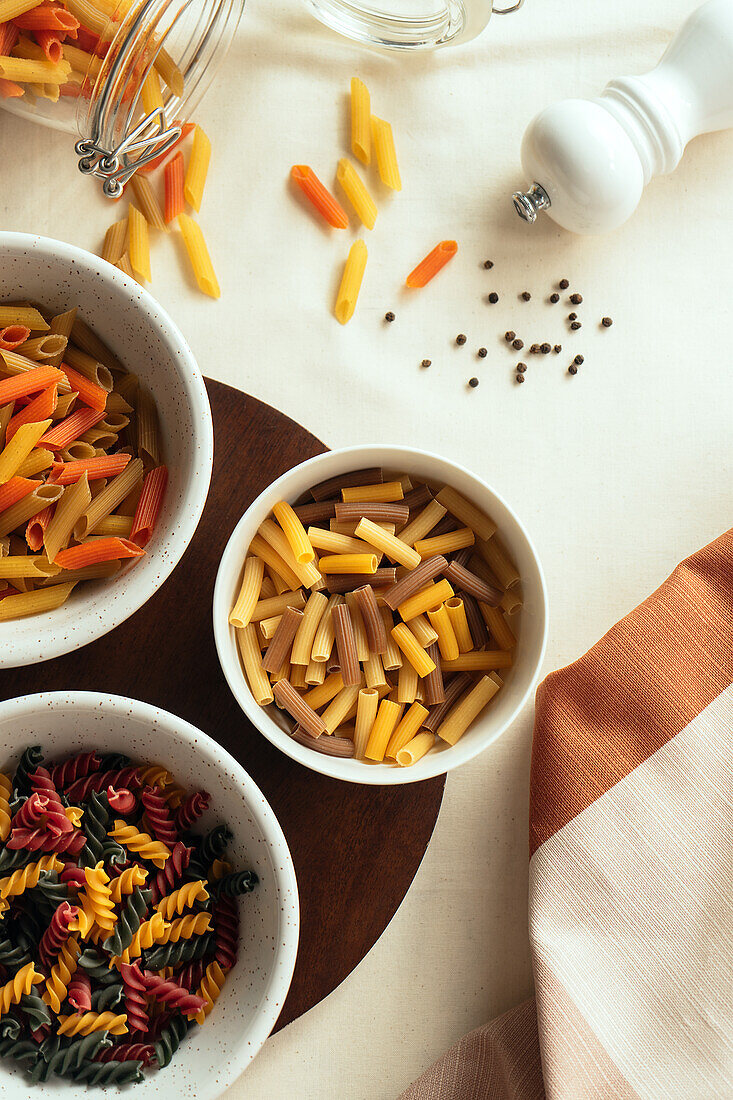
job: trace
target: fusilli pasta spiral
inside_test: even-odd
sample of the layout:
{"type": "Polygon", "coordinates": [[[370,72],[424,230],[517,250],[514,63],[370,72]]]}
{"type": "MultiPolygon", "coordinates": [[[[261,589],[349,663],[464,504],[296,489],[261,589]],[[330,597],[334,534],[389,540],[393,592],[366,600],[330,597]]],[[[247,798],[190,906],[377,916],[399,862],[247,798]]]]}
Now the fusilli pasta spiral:
{"type": "Polygon", "coordinates": [[[155,840],[146,833],[140,831],[132,825],[127,825],[122,819],[116,819],[113,827],[107,834],[130,851],[151,862],[158,868],[162,868],[171,854],[169,849],[165,844],[155,840]]]}

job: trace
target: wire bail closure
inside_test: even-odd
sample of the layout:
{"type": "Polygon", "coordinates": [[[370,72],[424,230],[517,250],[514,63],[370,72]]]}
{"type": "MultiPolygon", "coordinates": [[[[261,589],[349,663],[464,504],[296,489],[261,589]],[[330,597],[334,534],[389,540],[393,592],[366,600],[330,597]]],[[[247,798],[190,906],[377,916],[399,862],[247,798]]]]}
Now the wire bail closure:
{"type": "Polygon", "coordinates": [[[122,193],[124,186],[138,168],[168,151],[181,135],[182,130],[180,125],[167,126],[163,108],[158,107],[144,118],[115,148],[108,150],[102,145],[98,131],[92,138],[82,140],[76,143],[75,150],[80,159],[78,167],[81,172],[103,180],[102,190],[108,198],[118,198],[122,193]],[[140,151],[141,155],[131,164],[126,162],[129,155],[140,151]],[[157,126],[157,133],[150,135],[149,131],[152,126],[157,126]]]}

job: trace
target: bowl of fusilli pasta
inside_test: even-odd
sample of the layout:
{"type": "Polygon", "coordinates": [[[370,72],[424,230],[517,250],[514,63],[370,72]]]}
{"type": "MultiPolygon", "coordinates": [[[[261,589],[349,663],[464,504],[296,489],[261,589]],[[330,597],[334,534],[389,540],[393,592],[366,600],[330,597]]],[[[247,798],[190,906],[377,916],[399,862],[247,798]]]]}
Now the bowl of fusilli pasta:
{"type": "Polygon", "coordinates": [[[204,733],[171,714],[135,700],[87,692],[38,694],[0,703],[0,1088],[4,1097],[55,1097],[70,1088],[134,1085],[136,1096],[195,1096],[200,1100],[218,1098],[255,1056],[275,1024],[289,987],[297,953],[299,913],[295,874],[285,838],[263,794],[235,760],[204,733]]]}

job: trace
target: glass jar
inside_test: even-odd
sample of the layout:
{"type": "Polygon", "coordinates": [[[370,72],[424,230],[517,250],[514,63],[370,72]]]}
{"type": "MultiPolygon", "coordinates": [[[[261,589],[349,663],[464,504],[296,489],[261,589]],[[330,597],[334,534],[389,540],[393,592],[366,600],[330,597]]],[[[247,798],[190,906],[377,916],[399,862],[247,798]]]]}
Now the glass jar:
{"type": "Polygon", "coordinates": [[[353,0],[304,0],[306,7],[323,23],[337,32],[363,44],[384,49],[409,50],[428,49],[461,44],[474,38],[484,30],[493,14],[508,14],[518,11],[525,0],[516,0],[503,8],[493,7],[493,0],[370,0],[364,3],[353,0]]]}
{"type": "MultiPolygon", "coordinates": [[[[136,169],[169,149],[181,135],[182,127],[208,87],[234,36],[244,7],[244,0],[121,0],[114,8],[109,0],[61,0],[70,13],[81,23],[78,41],[68,38],[64,44],[65,57],[71,58],[72,71],[63,85],[26,85],[23,97],[0,99],[0,104],[14,113],[81,136],[76,145],[80,171],[101,178],[105,195],[116,198],[136,169]]],[[[36,46],[23,36],[13,53],[41,59],[36,46]]]]}

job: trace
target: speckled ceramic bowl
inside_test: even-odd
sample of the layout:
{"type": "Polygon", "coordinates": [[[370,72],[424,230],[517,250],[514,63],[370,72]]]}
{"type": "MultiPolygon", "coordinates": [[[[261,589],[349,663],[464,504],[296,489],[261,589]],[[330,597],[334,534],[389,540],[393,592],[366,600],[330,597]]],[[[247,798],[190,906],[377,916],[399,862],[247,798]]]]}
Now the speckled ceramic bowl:
{"type": "MultiPolygon", "coordinates": [[[[256,1055],[275,1024],[289,987],[297,955],[299,912],[296,878],[288,847],[275,815],[255,783],[232,757],[203,732],[164,710],[131,699],[89,692],[57,692],[27,696],[0,703],[0,771],[14,767],[22,750],[29,744],[40,744],[52,759],[82,750],[123,751],[134,759],[163,763],[185,787],[207,789],[211,795],[211,806],[201,821],[204,829],[226,821],[235,835],[227,854],[235,868],[254,868],[261,880],[256,890],[239,901],[242,911],[240,954],[212,1013],[203,1027],[193,1029],[166,1070],[146,1074],[145,1082],[131,1087],[128,1094],[141,1100],[183,1098],[210,1100],[220,1096],[256,1055]]],[[[0,1059],[0,1092],[5,1100],[25,1100],[30,1095],[50,1099],[77,1093],[80,1086],[58,1079],[29,1087],[23,1071],[0,1059]]]]}
{"type": "Polygon", "coordinates": [[[484,482],[464,468],[430,452],[398,446],[372,445],[351,447],[321,454],[293,468],[270,485],[252,504],[233,531],[220,562],[213,600],[214,633],[220,663],[233,694],[249,720],[280,750],[315,771],[346,781],[385,785],[415,782],[448,772],[478,755],[508,728],[527,701],[535,685],[544,656],[548,627],[548,602],[543,572],[530,538],[512,508],[484,482]],[[510,620],[518,639],[513,667],[501,675],[505,686],[455,745],[440,744],[411,767],[332,757],[295,742],[288,731],[292,722],[273,706],[262,708],[256,704],[245,678],[237,648],[235,632],[227,620],[240,587],[244,556],[253,536],[278,500],[294,502],[310,487],[326,479],[355,470],[378,466],[412,475],[419,479],[452,486],[492,518],[522,578],[523,609],[510,620]]]}
{"type": "Polygon", "coordinates": [[[81,584],[64,607],[56,611],[0,625],[0,667],[14,667],[47,660],[83,646],[112,630],[142,606],[173,570],[193,536],[205,504],[212,470],[213,434],[210,408],[203,380],[192,353],[179,329],[147,291],[108,263],[80,249],[58,241],[30,235],[0,232],[0,301],[31,299],[61,311],[77,305],[81,316],[132,371],[136,372],[151,389],[157,404],[169,481],[162,513],[145,557],[125,568],[113,579],[81,584]]]}

